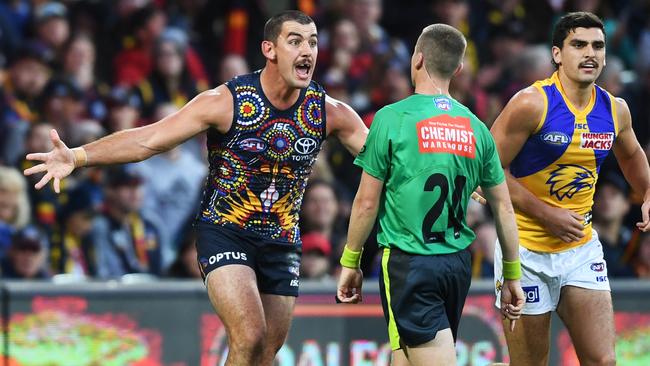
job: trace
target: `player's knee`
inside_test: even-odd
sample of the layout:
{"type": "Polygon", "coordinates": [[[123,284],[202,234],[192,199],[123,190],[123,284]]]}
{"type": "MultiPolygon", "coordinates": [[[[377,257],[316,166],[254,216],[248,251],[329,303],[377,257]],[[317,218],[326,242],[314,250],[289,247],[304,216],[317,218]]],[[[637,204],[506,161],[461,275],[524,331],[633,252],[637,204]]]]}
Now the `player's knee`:
{"type": "Polygon", "coordinates": [[[244,331],[233,337],[230,347],[239,353],[244,354],[257,359],[261,356],[264,349],[264,344],[267,332],[266,327],[262,326],[263,327],[252,327],[244,331]]]}
{"type": "Polygon", "coordinates": [[[615,366],[616,364],[616,357],[614,352],[607,354],[600,358],[597,362],[593,363],[594,366],[615,366]]]}

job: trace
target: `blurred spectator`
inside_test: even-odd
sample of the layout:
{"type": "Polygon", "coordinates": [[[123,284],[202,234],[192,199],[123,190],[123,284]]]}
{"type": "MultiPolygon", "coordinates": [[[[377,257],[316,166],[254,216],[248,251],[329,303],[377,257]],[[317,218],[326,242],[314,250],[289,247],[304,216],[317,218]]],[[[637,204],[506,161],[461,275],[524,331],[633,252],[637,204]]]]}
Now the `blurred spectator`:
{"type": "Polygon", "coordinates": [[[26,181],[23,175],[16,169],[4,166],[0,166],[0,222],[4,223],[16,229],[21,229],[29,223],[30,217],[30,207],[27,192],[26,181]]]}
{"type": "Polygon", "coordinates": [[[48,84],[43,92],[42,99],[42,105],[43,119],[53,126],[64,141],[69,141],[73,131],[76,127],[76,125],[81,119],[84,112],[83,95],[81,90],[73,83],[69,80],[64,78],[53,78],[48,84]]]}
{"type": "Polygon", "coordinates": [[[95,268],[94,247],[89,236],[94,218],[98,209],[89,190],[82,187],[71,191],[69,194],[70,200],[62,207],[59,217],[60,224],[51,239],[50,257],[52,273],[57,274],[69,274],[79,277],[87,277],[94,276],[96,272],[95,268]]]}
{"type": "Polygon", "coordinates": [[[180,108],[201,91],[207,88],[206,84],[200,86],[191,78],[186,65],[184,56],[187,48],[187,40],[185,34],[177,29],[166,29],[156,43],[153,51],[154,63],[154,68],[150,76],[139,84],[137,88],[142,105],[143,116],[151,122],[156,106],[163,103],[170,103],[180,108]]]}
{"type": "Polygon", "coordinates": [[[624,178],[613,171],[611,171],[599,176],[594,200],[593,213],[593,227],[598,234],[599,239],[602,244],[604,257],[606,261],[609,275],[614,277],[633,276],[634,274],[628,263],[625,263],[624,259],[627,245],[631,238],[631,230],[623,225],[624,219],[630,208],[630,205],[627,199],[629,191],[629,188],[624,178]]]}
{"type": "Polygon", "coordinates": [[[330,257],[332,250],[331,242],[322,234],[318,232],[312,232],[301,236],[302,244],[302,256],[300,270],[300,275],[301,279],[306,279],[319,280],[330,279],[331,265],[331,261],[330,257]]]}
{"type": "Polygon", "coordinates": [[[86,116],[101,121],[106,117],[106,108],[101,98],[100,88],[108,88],[108,86],[101,84],[96,80],[95,59],[96,57],[95,46],[91,38],[83,33],[73,35],[66,46],[63,57],[63,75],[77,86],[81,90],[85,106],[86,116]]]}
{"type": "Polygon", "coordinates": [[[193,229],[190,228],[181,242],[176,258],[170,267],[167,273],[169,277],[190,279],[188,278],[201,279],[201,274],[197,258],[197,253],[195,244],[196,240],[196,235],[193,229]]]}
{"type": "Polygon", "coordinates": [[[0,277],[8,279],[44,279],[50,276],[46,266],[46,260],[48,243],[45,235],[33,226],[28,226],[14,233],[6,258],[0,260],[0,277]]]}
{"type": "Polygon", "coordinates": [[[62,49],[70,34],[70,26],[67,17],[67,10],[65,5],[59,2],[51,1],[36,7],[34,15],[35,27],[37,39],[47,47],[51,49],[55,54],[57,58],[61,56],[62,49]]]}
{"type": "Polygon", "coordinates": [[[517,55],[513,55],[514,60],[511,64],[511,69],[507,71],[510,73],[510,83],[505,88],[501,95],[501,102],[504,106],[516,92],[531,85],[538,80],[543,80],[549,77],[555,71],[551,62],[551,55],[546,45],[527,45],[517,55]]]}
{"type": "Polygon", "coordinates": [[[129,171],[123,166],[111,168],[106,172],[107,184],[106,188],[104,213],[95,219],[91,234],[95,248],[97,276],[104,279],[118,277],[130,273],[148,273],[156,275],[160,274],[161,268],[161,259],[160,236],[150,218],[145,218],[140,212],[142,204],[142,177],[129,171]]]}
{"type": "Polygon", "coordinates": [[[30,124],[37,121],[38,117],[37,108],[37,100],[48,81],[50,74],[49,62],[53,59],[51,53],[46,49],[34,43],[27,43],[21,47],[10,66],[8,75],[0,91],[0,163],[15,165],[24,153],[23,143],[30,124]]]}
{"type": "MultiPolygon", "coordinates": [[[[166,18],[163,12],[152,4],[135,10],[128,17],[130,32],[123,41],[123,48],[114,58],[113,63],[115,80],[116,84],[126,86],[132,86],[136,85],[147,77],[152,68],[152,53],[155,42],[163,31],[166,24],[166,18]]],[[[130,3],[127,1],[120,1],[121,4],[130,3]]]]}
{"type": "Polygon", "coordinates": [[[30,213],[30,207],[27,195],[27,189],[25,179],[20,172],[12,168],[6,167],[0,165],[0,259],[4,257],[5,253],[11,242],[11,236],[17,229],[21,229],[29,223],[30,213]]]}
{"type": "Polygon", "coordinates": [[[305,235],[314,232],[320,233],[330,242],[332,246],[337,248],[339,245],[344,244],[344,234],[334,230],[335,222],[337,215],[338,206],[336,194],[334,188],[331,184],[324,181],[315,180],[308,183],[305,191],[301,211],[301,232],[305,235]]]}
{"type": "MultiPolygon", "coordinates": [[[[186,150],[179,146],[171,150],[130,166],[133,171],[143,178],[143,200],[142,212],[147,217],[157,217],[160,225],[156,229],[161,234],[162,256],[163,268],[167,268],[175,258],[178,250],[183,223],[190,217],[195,215],[196,205],[200,197],[203,182],[207,173],[207,169],[204,163],[186,150]],[[161,179],[161,172],[164,172],[164,179],[161,179]]],[[[163,104],[158,107],[155,117],[161,119],[178,110],[172,104],[163,104]]]]}
{"type": "MultiPolygon", "coordinates": [[[[487,93],[476,84],[476,70],[474,65],[466,57],[461,72],[452,79],[450,86],[450,92],[453,98],[469,108],[476,116],[489,126],[501,110],[494,106],[494,98],[487,93]]],[[[497,101],[499,108],[500,103],[497,101]]]]}
{"type": "Polygon", "coordinates": [[[646,279],[650,279],[650,231],[645,233],[640,233],[638,250],[637,254],[633,259],[633,264],[636,275],[640,278],[646,279]]]}
{"type": "Polygon", "coordinates": [[[230,80],[236,76],[249,73],[249,67],[247,62],[242,56],[235,54],[229,54],[224,56],[222,60],[218,71],[217,80],[217,84],[221,84],[230,80]]]}
{"type": "Polygon", "coordinates": [[[622,74],[624,70],[623,62],[616,56],[612,55],[608,55],[605,63],[607,63],[598,79],[598,84],[603,88],[613,95],[618,97],[622,96],[624,89],[622,74]]]}
{"type": "Polygon", "coordinates": [[[492,279],[494,276],[494,257],[495,247],[497,240],[497,234],[495,224],[491,221],[487,221],[480,224],[472,230],[476,233],[476,238],[470,247],[470,249],[472,256],[472,278],[487,278],[492,279]]]}
{"type": "MultiPolygon", "coordinates": [[[[56,213],[60,205],[60,201],[68,199],[66,193],[69,179],[61,181],[61,194],[56,194],[52,185],[46,185],[41,190],[29,189],[29,198],[31,206],[33,210],[32,216],[34,223],[49,230],[56,222],[56,213]]],[[[51,150],[53,146],[50,137],[50,131],[53,127],[46,123],[37,123],[32,125],[27,135],[25,143],[25,153],[39,152],[51,150]]],[[[20,166],[21,171],[27,169],[38,164],[38,162],[27,160],[23,154],[20,166]]],[[[26,176],[27,186],[32,187],[42,178],[42,174],[26,176]]]]}
{"type": "Polygon", "coordinates": [[[106,104],[108,109],[107,116],[104,125],[108,132],[111,133],[131,128],[137,127],[140,117],[140,98],[134,93],[128,89],[118,86],[117,86],[112,89],[107,98],[106,104]]]}

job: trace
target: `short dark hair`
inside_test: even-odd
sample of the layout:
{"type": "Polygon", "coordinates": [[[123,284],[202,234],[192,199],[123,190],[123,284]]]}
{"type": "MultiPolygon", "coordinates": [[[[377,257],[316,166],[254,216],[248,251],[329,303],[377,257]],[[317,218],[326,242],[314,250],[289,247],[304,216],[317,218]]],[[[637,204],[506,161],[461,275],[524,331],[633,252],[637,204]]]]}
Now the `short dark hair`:
{"type": "MultiPolygon", "coordinates": [[[[552,38],[552,45],[561,49],[562,49],[564,40],[566,39],[569,33],[577,28],[598,28],[605,34],[604,24],[598,16],[589,12],[571,12],[561,17],[554,26],[552,38]]],[[[560,66],[553,60],[553,64],[556,69],[560,66]]]]}
{"type": "Polygon", "coordinates": [[[425,27],[416,44],[416,52],[422,52],[424,57],[424,62],[426,70],[429,74],[433,73],[438,76],[446,78],[451,78],[456,69],[462,62],[467,43],[466,39],[462,33],[454,27],[444,24],[438,23],[425,27]]]}
{"type": "Polygon", "coordinates": [[[281,32],[282,26],[285,22],[290,21],[295,21],[299,23],[304,25],[314,23],[313,19],[304,13],[300,11],[294,10],[289,10],[277,14],[270,18],[266,23],[264,27],[264,40],[273,42],[275,43],[278,37],[281,32]]]}

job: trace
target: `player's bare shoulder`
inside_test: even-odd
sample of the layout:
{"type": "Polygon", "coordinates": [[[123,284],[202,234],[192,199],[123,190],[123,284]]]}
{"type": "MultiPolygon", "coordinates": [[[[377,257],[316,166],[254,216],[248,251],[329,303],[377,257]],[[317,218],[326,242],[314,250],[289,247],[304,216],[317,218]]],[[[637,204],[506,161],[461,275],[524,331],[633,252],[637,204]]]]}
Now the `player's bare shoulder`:
{"type": "Polygon", "coordinates": [[[545,117],[547,105],[545,96],[536,86],[530,86],[521,90],[514,95],[503,110],[494,123],[494,127],[506,127],[510,129],[526,130],[532,132],[538,127],[545,117]]]}
{"type": "Polygon", "coordinates": [[[325,105],[327,120],[327,130],[328,134],[335,132],[343,128],[346,122],[353,118],[359,118],[355,111],[347,104],[328,95],[326,95],[325,101],[325,105]]]}
{"type": "Polygon", "coordinates": [[[225,133],[229,130],[232,123],[234,111],[233,100],[233,95],[225,84],[221,84],[215,88],[201,92],[186,106],[191,108],[193,113],[199,118],[211,127],[216,128],[220,133],[225,133]]]}

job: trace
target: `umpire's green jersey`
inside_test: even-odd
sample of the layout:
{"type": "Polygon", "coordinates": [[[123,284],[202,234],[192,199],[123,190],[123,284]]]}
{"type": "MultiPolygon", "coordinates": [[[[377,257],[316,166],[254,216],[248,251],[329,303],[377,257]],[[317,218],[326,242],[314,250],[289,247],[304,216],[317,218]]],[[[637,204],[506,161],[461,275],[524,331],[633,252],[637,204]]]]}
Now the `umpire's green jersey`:
{"type": "Polygon", "coordinates": [[[485,125],[464,106],[448,96],[416,94],[379,110],[375,116],[365,145],[355,161],[366,173],[385,182],[378,215],[379,223],[378,242],[381,246],[400,249],[411,254],[444,254],[459,251],[467,247],[475,239],[475,233],[466,225],[465,214],[471,194],[479,185],[486,188],[502,183],[505,178],[493,139],[485,125]]]}

